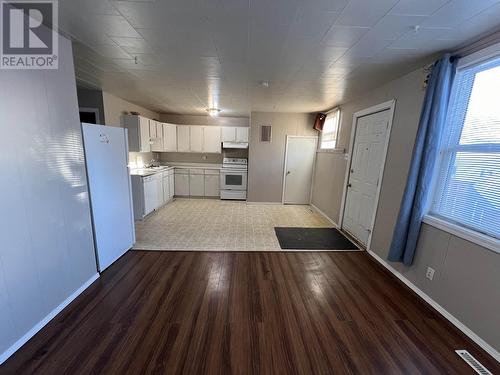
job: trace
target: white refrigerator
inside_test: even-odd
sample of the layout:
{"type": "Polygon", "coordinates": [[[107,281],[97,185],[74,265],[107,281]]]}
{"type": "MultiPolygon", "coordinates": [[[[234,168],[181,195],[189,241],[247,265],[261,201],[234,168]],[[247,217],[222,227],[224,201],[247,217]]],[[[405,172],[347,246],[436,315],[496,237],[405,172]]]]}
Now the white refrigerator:
{"type": "Polygon", "coordinates": [[[135,233],[132,196],[130,176],[128,168],[128,134],[126,129],[116,127],[82,123],[82,129],[91,207],[96,253],[99,271],[103,271],[130,249],[135,244],[135,233]]]}

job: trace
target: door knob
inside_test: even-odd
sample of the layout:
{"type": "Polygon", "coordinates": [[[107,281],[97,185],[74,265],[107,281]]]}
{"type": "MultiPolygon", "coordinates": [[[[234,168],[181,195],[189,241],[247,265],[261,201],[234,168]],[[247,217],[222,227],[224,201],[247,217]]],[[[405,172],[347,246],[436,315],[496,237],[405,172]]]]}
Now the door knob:
{"type": "Polygon", "coordinates": [[[347,184],[348,189],[349,188],[352,187],[351,183],[347,184]]]}
{"type": "Polygon", "coordinates": [[[288,170],[286,174],[288,175],[292,172],[289,171],[288,170]]]}

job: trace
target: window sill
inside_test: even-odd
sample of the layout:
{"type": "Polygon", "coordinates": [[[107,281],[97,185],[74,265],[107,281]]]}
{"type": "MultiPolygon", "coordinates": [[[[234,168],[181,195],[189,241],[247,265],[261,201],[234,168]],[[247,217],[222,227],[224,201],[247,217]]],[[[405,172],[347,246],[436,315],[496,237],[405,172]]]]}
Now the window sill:
{"type": "Polygon", "coordinates": [[[467,228],[463,227],[459,225],[431,215],[425,215],[423,219],[424,223],[441,230],[454,235],[458,237],[500,254],[500,240],[494,238],[489,236],[467,228]]]}
{"type": "Polygon", "coordinates": [[[323,149],[319,148],[318,150],[317,148],[317,153],[330,153],[339,154],[343,154],[345,153],[345,149],[343,148],[327,149],[323,149]]]}

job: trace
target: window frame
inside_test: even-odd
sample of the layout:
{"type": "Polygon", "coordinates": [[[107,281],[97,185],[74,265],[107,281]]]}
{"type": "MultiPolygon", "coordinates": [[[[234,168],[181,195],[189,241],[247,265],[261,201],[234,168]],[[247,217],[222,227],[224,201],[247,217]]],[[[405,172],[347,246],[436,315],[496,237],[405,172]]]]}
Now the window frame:
{"type": "MultiPolygon", "coordinates": [[[[445,183],[438,178],[443,168],[450,168],[450,162],[459,150],[474,149],[480,152],[483,145],[473,144],[468,145],[448,144],[443,147],[440,153],[440,157],[437,161],[433,179],[431,195],[427,209],[427,213],[423,219],[424,223],[490,250],[496,253],[500,253],[500,239],[460,223],[439,215],[440,214],[432,211],[439,194],[445,183]]],[[[500,58],[500,43],[459,59],[457,67],[457,72],[467,70],[500,58]]]]}
{"type": "Polygon", "coordinates": [[[336,133],[335,146],[332,148],[322,148],[323,138],[323,134],[325,133],[321,132],[320,135],[318,145],[317,152],[322,153],[344,153],[344,148],[339,148],[338,145],[339,138],[341,125],[342,113],[341,109],[338,107],[336,107],[326,113],[328,120],[328,115],[332,114],[332,113],[336,112],[338,113],[337,118],[337,127],[335,133],[336,133]]]}

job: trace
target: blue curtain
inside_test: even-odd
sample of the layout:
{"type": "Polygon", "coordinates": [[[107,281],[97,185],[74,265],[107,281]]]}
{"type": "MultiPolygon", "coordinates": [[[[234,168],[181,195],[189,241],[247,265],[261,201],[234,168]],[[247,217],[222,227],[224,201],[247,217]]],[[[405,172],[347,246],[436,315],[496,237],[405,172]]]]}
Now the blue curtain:
{"type": "Polygon", "coordinates": [[[456,59],[447,54],[435,63],[428,84],[420,119],[408,177],[387,260],[405,263],[406,266],[412,264],[423,217],[426,213],[431,187],[432,179],[436,161],[439,155],[439,147],[442,131],[444,127],[452,85],[456,70],[456,59]]]}

